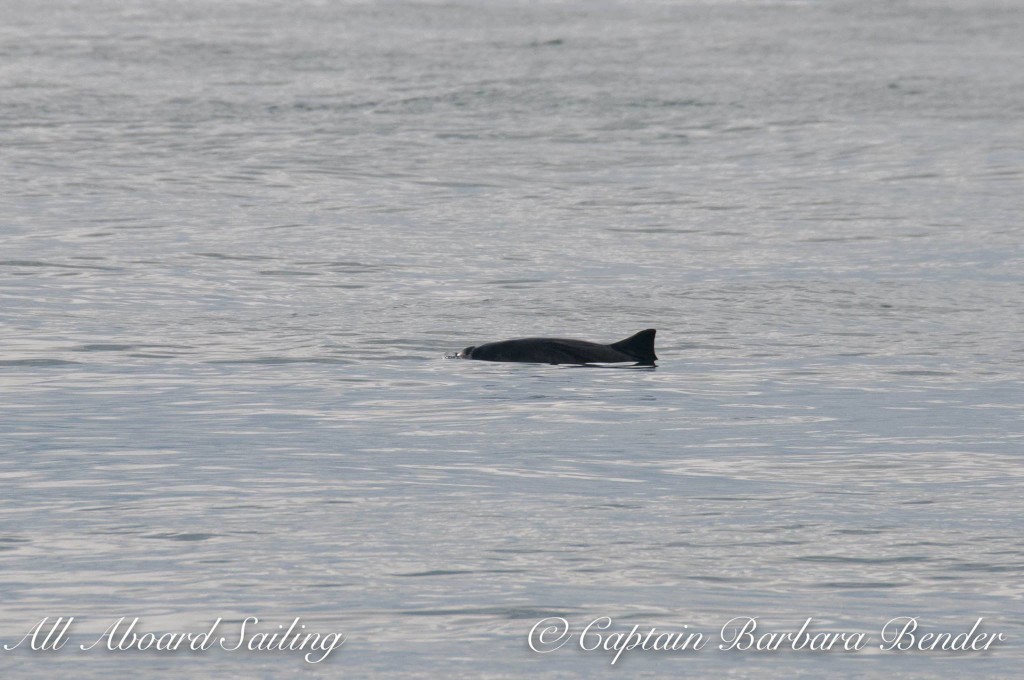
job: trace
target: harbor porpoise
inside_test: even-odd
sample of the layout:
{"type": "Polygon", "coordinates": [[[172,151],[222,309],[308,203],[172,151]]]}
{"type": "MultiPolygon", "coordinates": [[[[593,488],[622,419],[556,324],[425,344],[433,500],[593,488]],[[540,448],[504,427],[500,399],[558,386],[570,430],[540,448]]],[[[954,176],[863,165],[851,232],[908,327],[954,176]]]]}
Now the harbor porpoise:
{"type": "Polygon", "coordinates": [[[494,342],[468,347],[457,354],[458,358],[492,361],[545,363],[550,364],[577,364],[635,362],[641,365],[653,365],[657,358],[654,351],[654,340],[657,329],[646,329],[616,343],[604,344],[572,339],[542,338],[525,338],[494,342]]]}

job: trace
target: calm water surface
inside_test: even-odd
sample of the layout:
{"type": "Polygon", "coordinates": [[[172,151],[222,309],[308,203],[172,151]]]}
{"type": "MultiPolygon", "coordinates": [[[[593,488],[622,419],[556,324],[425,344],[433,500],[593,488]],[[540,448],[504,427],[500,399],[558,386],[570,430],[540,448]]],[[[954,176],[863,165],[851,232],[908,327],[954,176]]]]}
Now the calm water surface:
{"type": "Polygon", "coordinates": [[[1024,554],[1021,511],[1024,433],[1024,252],[1024,9],[1016,2],[309,2],[93,2],[6,0],[0,14],[0,638],[12,644],[43,617],[76,616],[72,642],[89,642],[120,616],[141,617],[141,631],[203,631],[220,616],[227,630],[256,615],[273,631],[299,615],[310,630],[345,632],[346,644],[318,666],[291,652],[2,652],[3,676],[294,677],[484,678],[701,677],[1013,677],[1024,661],[1024,554]],[[628,653],[612,668],[609,653],[566,648],[539,656],[526,645],[530,627],[547,616],[565,617],[577,629],[603,615],[624,631],[633,625],[714,633],[733,616],[757,616],[763,630],[794,631],[810,616],[819,630],[870,632],[874,643],[858,653],[628,653]],[[657,369],[606,369],[445,361],[442,355],[482,341],[550,334],[611,343],[645,327],[659,328],[657,369]],[[880,653],[878,630],[896,616],[917,616],[928,630],[964,632],[981,616],[984,630],[1009,637],[988,654],[880,653]]]}

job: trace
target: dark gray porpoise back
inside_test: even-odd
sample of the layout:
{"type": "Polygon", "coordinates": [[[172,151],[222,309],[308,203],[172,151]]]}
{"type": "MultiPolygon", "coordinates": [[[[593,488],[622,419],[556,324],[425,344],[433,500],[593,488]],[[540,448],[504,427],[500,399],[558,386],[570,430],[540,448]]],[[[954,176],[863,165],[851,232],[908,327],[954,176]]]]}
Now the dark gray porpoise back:
{"type": "Polygon", "coordinates": [[[608,345],[573,339],[543,338],[526,338],[495,342],[468,348],[459,355],[465,358],[490,361],[548,363],[549,364],[574,364],[634,362],[646,365],[653,365],[657,358],[654,352],[655,329],[647,329],[621,341],[608,345]]]}

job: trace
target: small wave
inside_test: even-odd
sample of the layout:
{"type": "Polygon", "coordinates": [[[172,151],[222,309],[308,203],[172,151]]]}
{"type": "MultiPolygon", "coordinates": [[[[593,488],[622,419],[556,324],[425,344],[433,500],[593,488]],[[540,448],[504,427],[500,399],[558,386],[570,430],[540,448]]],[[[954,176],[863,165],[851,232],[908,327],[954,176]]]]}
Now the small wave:
{"type": "Polygon", "coordinates": [[[80,362],[56,359],[13,359],[9,360],[0,360],[0,367],[8,366],[13,367],[19,366],[36,367],[51,367],[73,365],[80,365],[80,362]]]}

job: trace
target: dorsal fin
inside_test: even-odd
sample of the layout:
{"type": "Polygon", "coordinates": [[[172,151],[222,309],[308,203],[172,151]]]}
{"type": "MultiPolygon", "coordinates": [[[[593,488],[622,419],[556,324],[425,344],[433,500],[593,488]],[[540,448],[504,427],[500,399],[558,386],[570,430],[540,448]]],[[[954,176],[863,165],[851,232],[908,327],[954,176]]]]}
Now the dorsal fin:
{"type": "Polygon", "coordinates": [[[638,362],[645,364],[653,364],[657,359],[654,350],[654,342],[656,329],[646,329],[635,334],[610,346],[615,349],[637,359],[638,362]]]}

